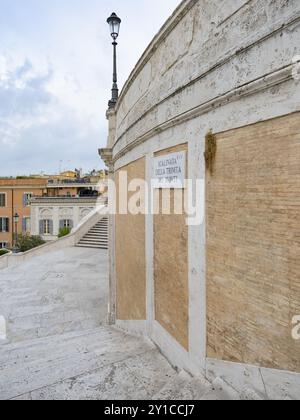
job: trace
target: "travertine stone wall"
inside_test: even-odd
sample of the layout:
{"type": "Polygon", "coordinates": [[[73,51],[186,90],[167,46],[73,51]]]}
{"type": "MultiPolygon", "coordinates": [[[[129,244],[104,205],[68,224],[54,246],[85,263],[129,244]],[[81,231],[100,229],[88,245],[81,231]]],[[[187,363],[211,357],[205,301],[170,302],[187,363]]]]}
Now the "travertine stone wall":
{"type": "MultiPolygon", "coordinates": [[[[146,293],[145,242],[145,215],[141,214],[137,215],[127,214],[128,215],[116,214],[116,274],[117,282],[116,286],[117,296],[117,319],[122,320],[146,320],[146,293]]],[[[143,158],[119,170],[126,171],[129,183],[134,179],[145,179],[145,159],[143,158]]],[[[119,195],[119,175],[120,171],[116,173],[117,198],[119,195]]],[[[133,193],[128,193],[129,201],[133,193]]]]}
{"type": "Polygon", "coordinates": [[[300,342],[292,339],[292,318],[300,313],[300,151],[300,113],[253,125],[217,135],[217,152],[214,175],[207,174],[207,315],[208,356],[214,358],[300,372],[300,342]]]}
{"type": "MultiPolygon", "coordinates": [[[[291,349],[300,343],[291,343],[291,315],[297,315],[291,295],[296,292],[294,278],[299,272],[295,256],[297,249],[286,232],[294,222],[291,215],[295,208],[286,200],[281,201],[280,208],[272,209],[272,219],[258,231],[257,225],[265,223],[265,214],[258,209],[266,207],[289,181],[281,172],[281,167],[287,171],[288,167],[274,147],[279,145],[275,131],[269,128],[262,137],[258,131],[251,139],[245,134],[245,150],[235,141],[233,152],[223,143],[224,160],[230,152],[234,161],[223,163],[222,154],[218,153],[219,165],[224,163],[224,174],[236,183],[224,182],[224,188],[238,188],[239,197],[234,196],[236,208],[232,202],[215,194],[217,210],[220,204],[233,209],[222,222],[219,215],[209,217],[209,229],[215,216],[220,218],[219,231],[215,244],[210,244],[209,253],[222,246],[219,253],[206,259],[207,243],[205,218],[199,225],[185,227],[181,217],[148,215],[143,219],[117,216],[115,224],[120,233],[115,242],[115,248],[132,267],[132,275],[125,275],[120,264],[116,273],[112,269],[113,285],[119,283],[118,299],[122,302],[123,310],[117,315],[124,319],[143,319],[147,314],[147,323],[139,323],[176,366],[201,374],[207,366],[207,356],[271,366],[270,345],[274,341],[273,352],[276,367],[298,370],[298,362],[292,355],[291,349]],[[145,239],[146,247],[138,249],[138,256],[121,246],[127,234],[134,248],[145,239]],[[230,223],[236,215],[242,217],[249,209],[249,214],[241,229],[239,222],[234,229],[230,223]],[[264,182],[272,183],[268,172],[273,173],[273,189],[264,194],[264,182]],[[234,244],[234,255],[229,258],[230,234],[234,244]],[[253,191],[245,190],[245,182],[256,184],[253,191]],[[255,242],[251,248],[248,241],[252,228],[255,242]],[[254,275],[256,265],[262,280],[257,288],[258,276],[254,275]],[[214,267],[219,271],[221,276],[211,279],[214,267]],[[270,314],[278,312],[280,318],[270,321],[270,314]],[[231,307],[229,301],[236,298],[240,305],[231,307]],[[223,276],[221,268],[228,269],[228,280],[223,276]],[[146,253],[146,262],[140,263],[140,254],[146,253]],[[269,150],[269,154],[256,155],[257,151],[269,150]],[[227,267],[232,258],[239,265],[227,267]],[[230,323],[233,316],[237,317],[236,327],[230,323]],[[272,284],[285,273],[280,284],[272,284]],[[281,225],[285,226],[280,235],[276,231],[281,225]],[[253,142],[247,155],[247,142],[253,142]],[[253,153],[257,161],[247,160],[253,153]],[[247,252],[241,255],[244,241],[247,252]],[[237,272],[240,280],[235,291],[237,272]],[[147,288],[136,289],[144,282],[147,288]],[[254,303],[259,310],[255,316],[254,303]],[[290,289],[286,287],[287,281],[291,282],[290,289]],[[223,334],[219,341],[218,334],[221,330],[223,334]],[[251,207],[252,196],[256,206],[251,207]],[[249,288],[249,303],[246,297],[249,288]],[[145,292],[147,305],[145,312],[145,292]],[[266,329],[270,335],[264,336],[266,329]]],[[[137,64],[121,92],[115,111],[110,118],[111,128],[108,146],[111,150],[114,170],[133,165],[141,159],[145,159],[146,179],[151,182],[153,158],[156,154],[184,143],[188,144],[187,178],[205,183],[205,164],[204,160],[205,136],[211,130],[215,133],[222,133],[245,127],[243,132],[247,133],[250,125],[263,121],[269,127],[279,118],[293,114],[300,109],[300,85],[292,62],[300,53],[300,0],[184,0],[151,43],[137,64]]],[[[289,141],[290,125],[278,122],[282,145],[289,141]]],[[[295,184],[286,191],[291,194],[297,188],[295,184]]],[[[293,173],[294,183],[299,176],[293,173]]],[[[213,203],[207,210],[213,212],[213,203]]]]}
{"type": "MultiPolygon", "coordinates": [[[[186,224],[186,215],[174,215],[174,199],[175,191],[171,190],[171,215],[162,214],[162,195],[166,190],[159,190],[155,197],[159,202],[160,213],[154,216],[154,282],[155,304],[155,318],[187,351],[189,347],[189,295],[188,272],[188,228],[186,224]]],[[[187,145],[182,145],[156,153],[156,157],[180,151],[187,151],[187,145]]],[[[184,201],[184,193],[182,197],[184,201]]]]}
{"type": "MultiPolygon", "coordinates": [[[[202,104],[205,104],[239,86],[244,86],[292,63],[292,59],[299,51],[300,28],[299,23],[299,0],[254,0],[250,1],[216,0],[183,1],[176,27],[164,37],[154,39],[147,53],[154,51],[150,56],[143,56],[121,94],[117,112],[117,136],[118,142],[115,146],[115,153],[120,151],[126,145],[169,120],[202,104]]],[[[239,118],[237,114],[232,116],[233,121],[239,118]]]]}

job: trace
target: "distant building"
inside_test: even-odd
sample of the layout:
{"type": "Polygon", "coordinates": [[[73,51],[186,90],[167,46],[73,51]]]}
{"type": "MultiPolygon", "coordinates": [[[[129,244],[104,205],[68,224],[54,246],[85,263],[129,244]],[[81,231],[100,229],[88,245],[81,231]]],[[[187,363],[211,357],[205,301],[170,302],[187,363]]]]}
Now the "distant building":
{"type": "Polygon", "coordinates": [[[78,178],[79,173],[76,171],[65,171],[61,173],[58,177],[60,179],[73,179],[73,180],[78,178]]]}
{"type": "MultiPolygon", "coordinates": [[[[51,212],[39,213],[41,220],[50,220],[48,228],[43,230],[32,226],[32,208],[31,203],[33,198],[35,217],[36,217],[36,199],[46,199],[43,202],[47,208],[54,208],[56,203],[60,204],[58,198],[67,200],[69,211],[66,216],[71,217],[60,220],[72,220],[70,227],[76,226],[79,220],[85,215],[87,211],[93,209],[99,194],[105,192],[105,188],[101,188],[96,181],[91,183],[89,179],[57,179],[56,177],[48,178],[31,178],[21,177],[19,178],[4,178],[0,179],[0,248],[12,248],[15,234],[20,234],[33,233],[38,234],[45,231],[50,232],[46,239],[56,238],[58,233],[56,226],[56,217],[62,216],[60,210],[51,212]],[[13,219],[15,214],[18,214],[19,218],[16,229],[13,219]],[[53,198],[51,206],[49,204],[49,198],[53,198]],[[53,221],[53,230],[51,227],[53,221]]],[[[58,207],[64,209],[64,204],[58,207]]]]}
{"type": "Polygon", "coordinates": [[[78,226],[79,223],[94,210],[99,199],[98,194],[94,195],[84,195],[80,197],[36,197],[31,200],[31,234],[41,236],[44,241],[51,241],[57,239],[58,236],[61,229],[66,228],[72,229],[78,226]]]}
{"type": "Polygon", "coordinates": [[[30,232],[31,214],[30,201],[32,196],[40,196],[47,195],[47,182],[43,179],[0,179],[0,248],[10,248],[13,244],[13,236],[15,229],[13,221],[13,216],[17,213],[19,216],[19,220],[17,228],[18,233],[24,232],[25,233],[30,232]]]}

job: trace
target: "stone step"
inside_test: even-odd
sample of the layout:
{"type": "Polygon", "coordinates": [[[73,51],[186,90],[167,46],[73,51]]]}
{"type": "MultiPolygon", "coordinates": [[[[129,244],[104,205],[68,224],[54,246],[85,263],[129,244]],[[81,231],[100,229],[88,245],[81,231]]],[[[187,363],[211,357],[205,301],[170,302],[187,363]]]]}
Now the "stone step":
{"type": "Polygon", "coordinates": [[[87,244],[88,245],[107,245],[107,241],[98,239],[82,239],[79,243],[79,245],[87,244]]]}
{"type": "Polygon", "coordinates": [[[95,236],[84,236],[81,240],[81,241],[84,240],[103,240],[107,241],[109,239],[106,237],[102,237],[99,235],[95,236]]]}
{"type": "Polygon", "coordinates": [[[109,238],[108,231],[108,218],[104,218],[91,228],[89,232],[81,239],[77,245],[77,247],[87,248],[102,249],[108,249],[108,242],[109,238]]]}
{"type": "Polygon", "coordinates": [[[97,236],[91,235],[92,236],[88,235],[90,236],[85,236],[85,237],[81,239],[84,240],[92,240],[90,241],[97,240],[101,240],[107,242],[108,242],[108,237],[101,235],[97,236]]]}
{"type": "Polygon", "coordinates": [[[94,243],[99,244],[103,243],[107,245],[108,244],[108,240],[105,238],[84,238],[78,243],[92,243],[92,244],[94,243]]]}
{"type": "Polygon", "coordinates": [[[92,236],[90,235],[98,236],[103,235],[108,237],[108,233],[106,232],[101,231],[97,232],[93,231],[88,232],[85,236],[92,236]]]}
{"type": "Polygon", "coordinates": [[[92,239],[102,239],[107,241],[108,239],[108,237],[104,235],[99,235],[91,234],[93,235],[88,235],[84,236],[81,240],[92,239]]]}
{"type": "Polygon", "coordinates": [[[145,340],[135,337],[128,336],[119,332],[105,328],[79,336],[63,335],[40,340],[20,344],[19,348],[15,346],[9,350],[9,346],[6,347],[6,355],[10,352],[15,352],[14,359],[16,364],[12,361],[8,362],[7,366],[2,365],[0,380],[0,400],[15,398],[35,390],[99,369],[103,369],[109,364],[121,362],[127,358],[154,350],[154,346],[145,340]]]}
{"type": "Polygon", "coordinates": [[[82,238],[80,242],[106,242],[108,241],[107,238],[95,237],[85,237],[83,238],[82,238]]]}
{"type": "Polygon", "coordinates": [[[74,376],[70,378],[17,397],[18,400],[117,400],[150,400],[152,395],[158,392],[172,376],[174,371],[167,361],[156,349],[147,351],[139,354],[134,349],[130,357],[113,364],[107,364],[99,369],[94,371],[89,371],[79,376],[74,376]]]}
{"type": "MultiPolygon", "coordinates": [[[[4,346],[0,347],[0,371],[24,363],[41,359],[45,356],[45,347],[54,356],[63,352],[67,352],[71,351],[75,344],[78,343],[79,339],[83,346],[92,343],[93,335],[98,344],[99,334],[103,337],[105,336],[106,327],[99,327],[94,329],[65,333],[63,336],[59,335],[50,336],[42,338],[37,338],[20,342],[9,343],[4,346]]],[[[108,336],[112,333],[108,330],[107,335],[108,336]]]]}
{"type": "Polygon", "coordinates": [[[225,382],[220,378],[216,378],[212,384],[211,384],[209,389],[200,399],[200,400],[207,401],[223,401],[242,400],[242,399],[238,392],[231,387],[225,382]]]}
{"type": "Polygon", "coordinates": [[[82,238],[81,241],[91,240],[91,241],[95,240],[99,240],[108,241],[108,238],[101,238],[100,236],[96,236],[95,238],[95,236],[89,237],[86,236],[82,238]]]}
{"type": "MultiPolygon", "coordinates": [[[[10,341],[17,342],[21,342],[25,340],[29,340],[37,337],[42,338],[51,336],[63,333],[75,331],[83,331],[87,329],[96,328],[102,325],[103,321],[98,317],[100,319],[95,319],[95,317],[90,317],[83,320],[78,317],[78,320],[60,321],[48,321],[48,316],[45,316],[44,319],[41,317],[39,326],[36,325],[31,327],[28,324],[24,326],[20,325],[9,324],[8,337],[10,341]]],[[[28,319],[31,317],[27,317],[28,319]]]]}
{"type": "Polygon", "coordinates": [[[83,244],[103,244],[107,245],[108,243],[108,241],[104,239],[99,239],[100,238],[96,239],[83,239],[78,243],[83,244]]]}
{"type": "Polygon", "coordinates": [[[169,400],[173,401],[178,400],[189,401],[196,400],[200,400],[210,389],[211,384],[203,377],[194,378],[184,371],[183,371],[178,374],[174,374],[174,375],[158,393],[153,396],[153,400],[169,400]]]}
{"type": "Polygon", "coordinates": [[[104,226],[100,227],[102,226],[96,227],[96,226],[92,228],[91,227],[90,231],[108,231],[108,227],[106,226],[104,226]]]}
{"type": "Polygon", "coordinates": [[[99,249],[106,250],[109,248],[106,246],[98,246],[86,244],[79,244],[77,245],[76,246],[76,247],[83,248],[88,248],[99,249]]]}

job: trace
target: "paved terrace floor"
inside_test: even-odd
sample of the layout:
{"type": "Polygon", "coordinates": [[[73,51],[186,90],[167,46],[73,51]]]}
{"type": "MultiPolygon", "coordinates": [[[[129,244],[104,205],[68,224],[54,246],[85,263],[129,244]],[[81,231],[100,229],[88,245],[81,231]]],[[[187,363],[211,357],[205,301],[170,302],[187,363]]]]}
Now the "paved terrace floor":
{"type": "Polygon", "coordinates": [[[7,319],[8,342],[0,342],[0,400],[152,400],[202,400],[232,399],[233,397],[219,385],[212,385],[203,378],[193,378],[185,372],[177,372],[167,361],[153,343],[145,339],[129,335],[105,325],[107,310],[108,272],[108,258],[107,251],[77,248],[68,248],[62,251],[46,253],[14,268],[10,268],[0,271],[0,314],[7,319]]]}
{"type": "Polygon", "coordinates": [[[125,399],[150,398],[162,388],[175,372],[154,346],[148,341],[131,336],[106,326],[108,283],[108,251],[78,248],[68,248],[57,252],[51,252],[18,266],[0,271],[0,314],[6,318],[7,323],[8,343],[0,343],[0,399],[50,400],[115,399],[125,399]]]}
{"type": "Polygon", "coordinates": [[[14,342],[54,335],[72,331],[78,331],[98,327],[104,323],[107,311],[108,280],[107,282],[108,262],[107,251],[77,248],[73,247],[56,252],[46,253],[42,256],[33,258],[29,261],[16,267],[0,271],[0,315],[6,317],[9,340],[14,342]]]}

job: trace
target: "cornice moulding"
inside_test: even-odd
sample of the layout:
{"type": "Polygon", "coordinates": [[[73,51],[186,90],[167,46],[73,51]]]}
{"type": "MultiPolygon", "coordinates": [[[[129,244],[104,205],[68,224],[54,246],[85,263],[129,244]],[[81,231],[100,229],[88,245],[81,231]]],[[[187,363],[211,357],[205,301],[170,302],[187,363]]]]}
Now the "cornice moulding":
{"type": "Polygon", "coordinates": [[[178,115],[155,127],[138,138],[114,155],[112,161],[114,163],[123,156],[152,137],[170,128],[192,119],[196,118],[217,108],[228,104],[238,100],[241,98],[252,95],[293,79],[294,68],[295,64],[292,64],[249,83],[234,89],[220,96],[216,97],[211,100],[183,113],[178,115]]]}

